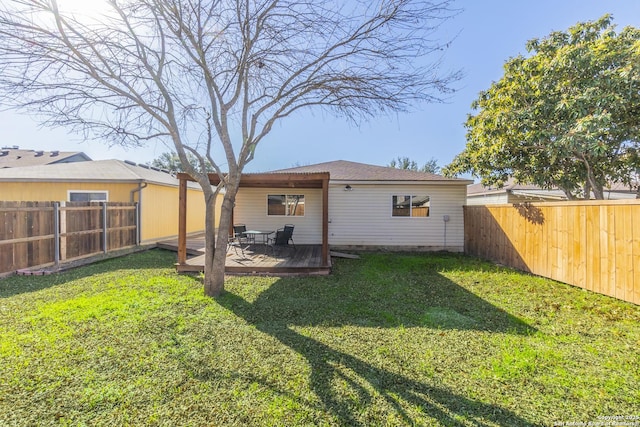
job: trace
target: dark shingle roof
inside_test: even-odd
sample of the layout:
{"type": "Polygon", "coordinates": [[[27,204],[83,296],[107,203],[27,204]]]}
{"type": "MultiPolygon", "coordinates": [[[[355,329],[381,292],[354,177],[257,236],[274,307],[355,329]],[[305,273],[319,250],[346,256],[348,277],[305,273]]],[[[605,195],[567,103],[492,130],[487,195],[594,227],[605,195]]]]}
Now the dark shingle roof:
{"type": "Polygon", "coordinates": [[[34,166],[49,164],[66,163],[74,162],[91,161],[91,158],[82,152],[42,151],[44,150],[27,150],[11,147],[4,147],[0,149],[0,168],[8,168],[34,166]]]}
{"type": "Polygon", "coordinates": [[[448,178],[440,175],[409,170],[373,165],[341,160],[316,164],[273,171],[272,173],[299,173],[330,172],[330,180],[371,181],[406,181],[451,182],[457,182],[462,184],[466,184],[472,182],[470,180],[455,178],[448,178]]]}

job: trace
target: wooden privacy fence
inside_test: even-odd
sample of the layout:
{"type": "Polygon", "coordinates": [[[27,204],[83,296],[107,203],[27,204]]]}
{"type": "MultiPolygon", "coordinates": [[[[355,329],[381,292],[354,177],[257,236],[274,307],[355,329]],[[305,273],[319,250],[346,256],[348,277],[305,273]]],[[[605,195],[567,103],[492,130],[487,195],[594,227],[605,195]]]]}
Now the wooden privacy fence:
{"type": "Polygon", "coordinates": [[[60,263],[133,246],[139,244],[139,215],[137,203],[92,202],[12,202],[0,201],[0,274],[20,269],[53,265],[57,267],[60,263]]]}
{"type": "Polygon", "coordinates": [[[640,305],[640,200],[627,201],[593,201],[483,206],[465,206],[465,252],[515,268],[640,305]]]}

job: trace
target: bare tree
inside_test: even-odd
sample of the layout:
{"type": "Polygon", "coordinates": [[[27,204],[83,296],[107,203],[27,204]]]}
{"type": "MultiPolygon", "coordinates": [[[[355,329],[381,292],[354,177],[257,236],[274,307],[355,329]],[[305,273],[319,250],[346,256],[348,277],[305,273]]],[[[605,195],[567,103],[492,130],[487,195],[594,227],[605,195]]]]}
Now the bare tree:
{"type": "Polygon", "coordinates": [[[151,139],[160,139],[178,154],[187,172],[201,185],[206,203],[206,234],[205,293],[214,296],[223,290],[227,232],[221,232],[214,243],[214,202],[221,189],[225,189],[218,229],[227,231],[242,171],[254,157],[255,149],[276,122],[301,109],[322,108],[356,123],[379,114],[406,110],[416,103],[439,101],[450,92],[450,85],[460,76],[456,73],[440,73],[438,59],[446,45],[432,38],[438,25],[455,14],[449,1],[376,0],[104,0],[110,7],[99,17],[78,16],[64,10],[64,0],[4,0],[0,8],[0,92],[3,105],[37,113],[45,125],[64,126],[84,131],[85,135],[124,145],[143,145],[151,139]],[[204,170],[208,160],[222,181],[213,188],[204,170]],[[200,165],[189,164],[188,153],[193,154],[200,165]]]}

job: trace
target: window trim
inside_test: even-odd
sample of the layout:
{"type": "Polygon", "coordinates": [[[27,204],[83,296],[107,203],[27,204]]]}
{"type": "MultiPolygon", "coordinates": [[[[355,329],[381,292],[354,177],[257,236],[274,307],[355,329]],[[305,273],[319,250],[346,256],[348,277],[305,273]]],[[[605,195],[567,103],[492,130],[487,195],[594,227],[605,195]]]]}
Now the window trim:
{"type": "Polygon", "coordinates": [[[306,203],[307,195],[304,193],[277,193],[279,194],[273,193],[267,193],[266,198],[266,217],[283,217],[287,218],[306,217],[306,203]],[[302,215],[288,215],[288,209],[286,208],[287,204],[287,198],[290,196],[296,196],[301,197],[305,204],[305,208],[302,215]],[[284,215],[272,214],[269,213],[269,196],[285,196],[285,211],[284,215]]]}
{"type": "Polygon", "coordinates": [[[89,202],[108,202],[109,200],[109,191],[105,190],[67,190],[67,201],[71,201],[71,194],[74,193],[91,193],[96,194],[98,193],[106,195],[104,200],[89,200],[89,202]]]}
{"type": "Polygon", "coordinates": [[[390,195],[391,200],[390,213],[391,218],[419,218],[426,219],[431,218],[431,206],[432,196],[428,194],[399,193],[395,192],[390,195]],[[394,207],[393,198],[396,197],[410,197],[412,202],[414,197],[429,197],[429,208],[427,216],[412,216],[413,207],[413,203],[409,203],[409,215],[407,216],[394,215],[394,207]]]}

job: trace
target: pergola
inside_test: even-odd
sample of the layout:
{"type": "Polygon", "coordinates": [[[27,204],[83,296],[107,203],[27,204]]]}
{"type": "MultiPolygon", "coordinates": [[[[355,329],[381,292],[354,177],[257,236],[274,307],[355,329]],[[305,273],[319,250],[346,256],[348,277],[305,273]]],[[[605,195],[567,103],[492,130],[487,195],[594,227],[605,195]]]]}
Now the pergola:
{"type": "MultiPolygon", "coordinates": [[[[241,188],[315,188],[322,189],[322,266],[330,266],[328,239],[328,189],[330,174],[326,172],[315,172],[313,173],[272,173],[242,174],[239,186],[241,188]]],[[[179,219],[178,242],[178,264],[183,266],[186,262],[187,252],[187,229],[186,225],[187,217],[187,181],[196,181],[189,175],[185,173],[180,173],[176,176],[179,180],[179,219]]],[[[211,185],[218,185],[220,181],[218,174],[208,174],[211,185]]]]}

